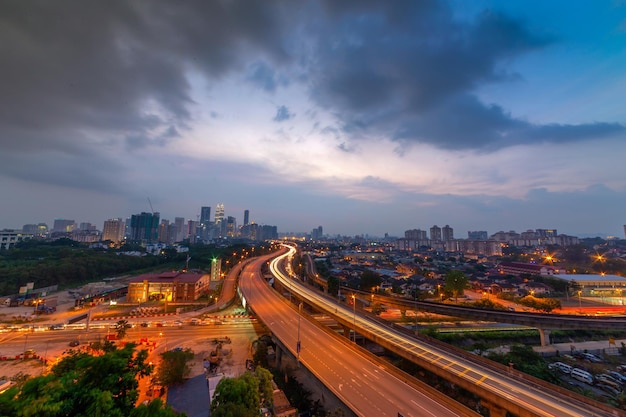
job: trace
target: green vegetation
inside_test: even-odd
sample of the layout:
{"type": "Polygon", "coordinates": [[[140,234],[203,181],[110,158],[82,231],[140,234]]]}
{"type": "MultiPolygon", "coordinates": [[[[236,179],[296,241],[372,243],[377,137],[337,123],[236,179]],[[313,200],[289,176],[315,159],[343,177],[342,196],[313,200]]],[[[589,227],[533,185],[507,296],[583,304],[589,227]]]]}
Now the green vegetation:
{"type": "Polygon", "coordinates": [[[531,346],[518,344],[510,345],[509,352],[505,353],[499,353],[491,352],[486,355],[487,358],[508,366],[513,367],[518,370],[546,381],[557,384],[559,383],[559,379],[553,373],[549,371],[544,360],[541,355],[535,352],[531,346]]]}
{"type": "Polygon", "coordinates": [[[518,300],[519,304],[544,312],[550,312],[556,309],[561,309],[561,304],[559,300],[552,298],[540,298],[530,295],[522,298],[518,300]]]}
{"type": "Polygon", "coordinates": [[[458,270],[451,270],[446,273],[444,286],[444,290],[447,295],[451,294],[455,298],[455,302],[458,297],[464,295],[464,291],[468,286],[469,281],[467,276],[458,270]]]}
{"type": "Polygon", "coordinates": [[[210,406],[211,416],[218,417],[258,417],[260,407],[271,408],[273,399],[272,374],[266,369],[258,366],[254,372],[247,372],[236,378],[225,378],[221,380],[216,387],[213,399],[210,406]]]}
{"type": "Polygon", "coordinates": [[[146,363],[147,354],[146,350],[135,352],[134,344],[127,344],[124,348],[110,350],[97,357],[83,352],[73,352],[61,360],[57,365],[53,366],[49,374],[29,379],[22,383],[16,385],[0,395],[0,415],[10,417],[59,417],[63,416],[86,417],[108,416],[113,417],[142,417],[149,416],[164,417],[185,416],[174,412],[169,406],[164,406],[158,400],[146,405],[135,407],[138,397],[138,378],[148,376],[153,370],[152,366],[146,363]]]}
{"type": "Polygon", "coordinates": [[[187,254],[192,258],[188,268],[210,270],[212,260],[218,257],[222,259],[222,268],[225,273],[244,257],[263,254],[269,252],[269,245],[256,247],[252,251],[249,245],[235,244],[227,248],[217,247],[213,245],[189,245],[189,253],[178,253],[172,248],[165,249],[160,255],[131,256],[122,253],[126,251],[146,252],[144,248],[136,244],[129,243],[120,248],[110,249],[92,248],[69,239],[61,239],[53,241],[42,241],[34,239],[18,243],[9,250],[0,250],[0,292],[6,295],[18,293],[19,287],[33,281],[35,289],[59,284],[59,288],[72,288],[108,277],[164,270],[183,269],[186,265],[187,254]]]}
{"type": "Polygon", "coordinates": [[[176,349],[164,352],[160,354],[161,360],[160,364],[157,369],[153,382],[162,386],[172,386],[182,384],[189,374],[191,369],[188,363],[195,356],[192,350],[188,348],[186,349],[176,349]]]}

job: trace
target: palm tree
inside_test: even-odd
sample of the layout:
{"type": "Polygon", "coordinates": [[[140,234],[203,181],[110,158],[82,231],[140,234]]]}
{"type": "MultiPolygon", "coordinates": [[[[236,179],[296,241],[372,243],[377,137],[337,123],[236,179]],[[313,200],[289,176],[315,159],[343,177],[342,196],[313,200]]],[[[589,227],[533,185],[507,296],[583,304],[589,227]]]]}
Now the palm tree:
{"type": "Polygon", "coordinates": [[[116,323],[115,327],[117,338],[119,339],[123,338],[126,334],[127,329],[131,328],[132,326],[133,325],[129,324],[127,320],[120,320],[116,323]]]}

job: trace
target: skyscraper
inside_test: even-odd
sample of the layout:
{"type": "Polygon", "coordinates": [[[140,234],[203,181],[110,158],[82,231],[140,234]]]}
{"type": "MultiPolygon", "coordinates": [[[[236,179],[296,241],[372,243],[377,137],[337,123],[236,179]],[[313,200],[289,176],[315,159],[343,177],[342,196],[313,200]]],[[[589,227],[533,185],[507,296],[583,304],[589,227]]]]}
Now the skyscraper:
{"type": "Polygon", "coordinates": [[[249,210],[245,209],[247,210],[244,210],[244,217],[243,226],[247,226],[249,223],[249,210]]]}
{"type": "Polygon", "coordinates": [[[126,225],[125,221],[121,218],[116,218],[104,221],[102,240],[108,240],[116,244],[122,242],[124,238],[126,225]]]}
{"type": "Polygon", "coordinates": [[[450,241],[454,239],[453,232],[453,227],[452,229],[449,225],[445,225],[441,230],[442,238],[441,240],[446,241],[450,241]]]}
{"type": "Polygon", "coordinates": [[[140,214],[131,216],[131,227],[130,238],[133,240],[138,240],[147,243],[155,243],[158,239],[159,220],[160,216],[159,212],[149,213],[143,212],[140,214]]]}
{"type": "Polygon", "coordinates": [[[434,226],[430,228],[430,240],[435,241],[441,241],[442,239],[442,237],[441,228],[436,225],[434,225],[434,226]]]}
{"type": "Polygon", "coordinates": [[[204,226],[208,226],[210,222],[211,207],[203,206],[201,209],[200,220],[200,224],[204,226]]]}
{"type": "Polygon", "coordinates": [[[216,225],[220,225],[222,222],[224,218],[224,206],[222,203],[218,203],[216,206],[215,217],[215,221],[216,225]]]}
{"type": "Polygon", "coordinates": [[[185,219],[182,217],[175,217],[175,221],[174,222],[176,230],[176,236],[175,240],[176,242],[180,242],[187,238],[187,236],[185,224],[185,219]]]}

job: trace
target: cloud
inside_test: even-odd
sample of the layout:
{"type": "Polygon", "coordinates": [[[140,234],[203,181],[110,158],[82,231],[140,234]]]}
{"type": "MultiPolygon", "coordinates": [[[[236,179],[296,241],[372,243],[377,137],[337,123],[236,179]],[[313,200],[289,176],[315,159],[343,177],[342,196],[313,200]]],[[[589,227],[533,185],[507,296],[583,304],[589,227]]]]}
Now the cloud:
{"type": "Polygon", "coordinates": [[[276,122],[280,122],[288,120],[294,117],[295,117],[295,115],[291,113],[287,107],[283,105],[277,107],[277,112],[274,118],[272,119],[276,122]]]}

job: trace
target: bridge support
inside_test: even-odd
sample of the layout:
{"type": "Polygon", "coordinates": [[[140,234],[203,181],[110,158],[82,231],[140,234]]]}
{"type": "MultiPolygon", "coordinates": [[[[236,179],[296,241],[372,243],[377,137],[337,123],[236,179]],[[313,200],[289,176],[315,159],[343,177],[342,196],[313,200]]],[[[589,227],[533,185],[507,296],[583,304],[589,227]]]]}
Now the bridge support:
{"type": "Polygon", "coordinates": [[[507,412],[508,411],[500,406],[485,401],[481,401],[481,402],[489,411],[489,417],[506,417],[507,412]]]}
{"type": "Polygon", "coordinates": [[[344,325],[342,325],[342,330],[343,336],[349,339],[350,339],[350,334],[351,329],[348,327],[344,325]]]}
{"type": "Polygon", "coordinates": [[[542,329],[541,328],[537,330],[539,330],[541,346],[546,346],[550,345],[550,330],[542,329]]]}
{"type": "Polygon", "coordinates": [[[278,345],[280,344],[276,344],[275,352],[276,362],[276,366],[279,370],[281,367],[282,357],[283,351],[281,346],[278,345]]]}

